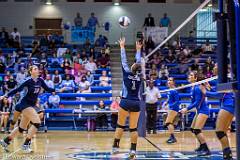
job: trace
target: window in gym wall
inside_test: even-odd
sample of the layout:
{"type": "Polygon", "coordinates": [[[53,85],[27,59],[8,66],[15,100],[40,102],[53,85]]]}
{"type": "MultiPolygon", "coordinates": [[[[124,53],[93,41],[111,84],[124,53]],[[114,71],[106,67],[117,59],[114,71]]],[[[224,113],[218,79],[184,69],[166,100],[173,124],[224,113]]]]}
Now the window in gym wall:
{"type": "Polygon", "coordinates": [[[67,0],[67,2],[85,2],[85,0],[67,0]]]}
{"type": "Polygon", "coordinates": [[[216,21],[214,20],[214,16],[213,16],[216,11],[216,10],[211,7],[207,7],[209,8],[202,9],[197,15],[197,37],[202,38],[217,38],[217,32],[216,21]]]}
{"type": "Polygon", "coordinates": [[[149,3],[166,3],[166,0],[148,0],[149,3]]]}

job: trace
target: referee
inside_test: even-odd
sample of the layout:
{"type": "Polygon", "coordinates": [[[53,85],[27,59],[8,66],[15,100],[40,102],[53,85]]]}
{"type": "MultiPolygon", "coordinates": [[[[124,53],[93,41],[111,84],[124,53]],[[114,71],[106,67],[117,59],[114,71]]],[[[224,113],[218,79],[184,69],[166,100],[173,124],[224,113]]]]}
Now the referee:
{"type": "Polygon", "coordinates": [[[159,98],[161,98],[161,96],[158,88],[154,86],[154,81],[150,80],[149,83],[148,88],[147,86],[145,94],[146,96],[146,102],[147,120],[147,133],[150,135],[152,130],[154,135],[155,134],[157,133],[156,130],[157,112],[158,102],[159,98]]]}

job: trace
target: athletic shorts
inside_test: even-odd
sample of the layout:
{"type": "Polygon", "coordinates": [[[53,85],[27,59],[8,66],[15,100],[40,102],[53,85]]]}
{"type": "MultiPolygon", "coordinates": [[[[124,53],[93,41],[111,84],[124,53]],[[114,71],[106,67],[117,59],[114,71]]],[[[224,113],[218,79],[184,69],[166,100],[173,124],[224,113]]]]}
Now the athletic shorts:
{"type": "Polygon", "coordinates": [[[169,110],[173,110],[174,111],[179,112],[179,107],[172,107],[174,108],[169,108],[169,110]]]}
{"type": "Polygon", "coordinates": [[[234,110],[235,110],[234,106],[230,105],[226,106],[223,106],[220,108],[232,114],[233,116],[235,112],[234,110]]]}
{"type": "Polygon", "coordinates": [[[140,101],[136,100],[122,99],[121,98],[120,107],[126,111],[131,112],[139,112],[140,110],[140,101]]]}
{"type": "Polygon", "coordinates": [[[35,106],[33,107],[39,115],[40,113],[44,112],[44,109],[41,107],[37,107],[35,106]]]}
{"type": "Polygon", "coordinates": [[[197,113],[200,114],[204,114],[208,116],[209,116],[210,112],[209,110],[197,110],[197,113]]]}
{"type": "Polygon", "coordinates": [[[31,104],[27,103],[24,101],[20,101],[20,102],[16,104],[15,109],[16,111],[21,112],[25,109],[33,106],[31,104]]]}

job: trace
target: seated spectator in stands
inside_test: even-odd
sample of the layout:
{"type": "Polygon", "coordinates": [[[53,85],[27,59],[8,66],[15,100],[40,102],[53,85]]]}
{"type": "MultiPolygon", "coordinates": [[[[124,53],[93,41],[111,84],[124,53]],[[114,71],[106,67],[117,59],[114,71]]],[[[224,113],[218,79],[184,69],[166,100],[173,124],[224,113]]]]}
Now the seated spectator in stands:
{"type": "Polygon", "coordinates": [[[199,68],[199,59],[195,59],[193,64],[191,66],[191,70],[193,71],[197,71],[199,68]]]}
{"type": "Polygon", "coordinates": [[[9,72],[11,71],[7,71],[4,77],[4,81],[7,82],[5,81],[9,81],[10,77],[12,74],[9,72]]]}
{"type": "Polygon", "coordinates": [[[59,71],[57,70],[55,70],[53,77],[52,75],[52,80],[55,86],[56,86],[60,84],[61,84],[62,80],[62,76],[60,74],[59,76],[59,71]]]}
{"type": "MultiPolygon", "coordinates": [[[[116,97],[114,101],[112,103],[110,107],[110,110],[113,111],[118,111],[120,107],[120,104],[119,106],[121,98],[119,96],[117,97],[116,97]]],[[[113,112],[111,115],[111,124],[112,128],[116,129],[118,117],[118,113],[117,112],[113,112]]]]}
{"type": "Polygon", "coordinates": [[[94,29],[95,32],[96,30],[96,26],[100,27],[97,17],[95,17],[95,15],[92,11],[91,16],[88,20],[87,25],[87,26],[94,29]]]}
{"type": "Polygon", "coordinates": [[[20,43],[21,39],[21,36],[17,29],[18,28],[14,28],[12,33],[11,34],[12,39],[13,37],[13,41],[16,41],[20,43]]]}
{"type": "Polygon", "coordinates": [[[71,63],[72,61],[72,56],[73,56],[70,50],[71,49],[67,49],[65,53],[63,54],[63,58],[66,59],[71,63]]]}
{"type": "Polygon", "coordinates": [[[2,50],[0,48],[0,61],[1,59],[3,63],[6,64],[6,59],[4,55],[2,50]]]}
{"type": "MultiPolygon", "coordinates": [[[[96,126],[102,128],[108,127],[108,123],[107,114],[105,113],[101,113],[97,115],[96,120],[96,126]]],[[[106,109],[105,106],[104,101],[100,100],[102,101],[99,101],[99,104],[97,109],[100,110],[105,110],[106,109]]]]}
{"type": "Polygon", "coordinates": [[[53,93],[49,96],[48,103],[48,107],[51,108],[59,108],[60,98],[56,93],[57,92],[51,92],[53,93]]]}
{"type": "Polygon", "coordinates": [[[90,73],[95,73],[96,69],[97,71],[97,66],[95,62],[94,61],[93,57],[90,57],[88,63],[87,63],[84,65],[86,70],[92,72],[90,73]]]}
{"type": "Polygon", "coordinates": [[[74,75],[77,75],[78,71],[79,73],[81,69],[82,70],[83,65],[80,63],[79,62],[76,58],[73,65],[74,73],[74,75]]]}
{"type": "Polygon", "coordinates": [[[165,61],[168,63],[175,63],[176,62],[176,58],[173,54],[171,50],[169,50],[168,55],[165,57],[165,61]]]}
{"type": "Polygon", "coordinates": [[[46,68],[40,73],[40,77],[44,79],[45,81],[47,74],[48,76],[49,72],[46,68]]]}
{"type": "Polygon", "coordinates": [[[42,52],[44,53],[41,53],[41,55],[39,59],[41,64],[44,64],[42,65],[47,66],[47,57],[46,53],[42,52]]]}
{"type": "Polygon", "coordinates": [[[149,73],[149,77],[154,77],[156,79],[158,76],[158,72],[157,68],[155,64],[153,64],[151,69],[149,73]]]}
{"type": "Polygon", "coordinates": [[[102,53],[102,57],[98,59],[98,66],[102,68],[107,68],[105,67],[109,66],[109,60],[108,56],[104,53],[103,55],[102,53]]]}
{"type": "Polygon", "coordinates": [[[5,27],[2,27],[2,31],[0,33],[0,39],[2,39],[4,44],[5,47],[8,43],[9,37],[9,35],[8,33],[5,29],[5,27]]]}
{"type": "Polygon", "coordinates": [[[150,62],[150,64],[153,64],[157,66],[158,69],[160,64],[160,58],[159,60],[158,54],[155,54],[154,53],[153,58],[150,62]]]}
{"type": "Polygon", "coordinates": [[[206,43],[202,45],[202,49],[204,53],[208,52],[206,53],[212,53],[214,49],[212,45],[211,45],[209,40],[206,40],[206,43]]]}
{"type": "Polygon", "coordinates": [[[91,56],[94,60],[96,57],[95,53],[96,55],[94,48],[90,48],[89,55],[90,58],[91,56]]]}
{"type": "Polygon", "coordinates": [[[21,97],[20,94],[20,92],[17,92],[12,98],[11,100],[13,108],[14,108],[19,101],[21,97]]]}
{"type": "Polygon", "coordinates": [[[21,67],[20,72],[17,73],[16,80],[18,84],[21,84],[27,76],[27,74],[24,67],[21,67]]]}
{"type": "MultiPolygon", "coordinates": [[[[88,63],[89,62],[88,59],[87,55],[82,58],[82,63],[80,64],[84,65],[88,63]]],[[[86,52],[82,52],[85,53],[86,55],[86,52]]]]}
{"type": "Polygon", "coordinates": [[[6,67],[6,66],[2,60],[1,58],[0,60],[0,72],[1,74],[5,73],[6,67]]]}
{"type": "Polygon", "coordinates": [[[149,36],[147,40],[146,42],[145,40],[145,48],[146,54],[150,53],[155,47],[155,45],[154,41],[153,41],[151,36],[149,36]]]}
{"type": "Polygon", "coordinates": [[[207,67],[203,69],[203,74],[204,74],[206,78],[211,78],[213,75],[213,69],[212,71],[208,65],[207,67]]]}
{"type": "Polygon", "coordinates": [[[66,75],[66,80],[63,80],[61,84],[60,83],[60,88],[63,88],[64,92],[71,93],[73,93],[75,89],[75,85],[76,86],[73,80],[70,79],[70,75],[66,75]]]}
{"type": "Polygon", "coordinates": [[[2,132],[7,132],[7,125],[9,118],[10,114],[12,111],[12,105],[11,101],[6,98],[3,98],[0,103],[0,112],[1,118],[0,127],[2,132]]]}
{"type": "Polygon", "coordinates": [[[86,75],[86,77],[87,81],[91,84],[89,85],[92,85],[94,81],[94,78],[93,73],[92,75],[90,71],[88,71],[86,75]]]}
{"type": "Polygon", "coordinates": [[[16,57],[10,54],[8,54],[6,58],[6,63],[5,63],[8,68],[10,68],[14,67],[14,64],[16,60],[16,57]]]}
{"type": "Polygon", "coordinates": [[[74,62],[77,61],[80,63],[82,63],[81,54],[79,53],[77,53],[76,56],[73,56],[73,60],[74,62]]]}
{"type": "Polygon", "coordinates": [[[64,61],[61,65],[61,67],[63,70],[68,69],[66,70],[71,70],[72,68],[71,67],[71,63],[68,59],[64,59],[64,61]]]}
{"type": "Polygon", "coordinates": [[[17,86],[17,82],[14,78],[12,74],[8,77],[10,78],[6,81],[5,80],[4,87],[4,91],[5,93],[13,89],[17,86]]]}
{"type": "Polygon", "coordinates": [[[85,75],[81,77],[81,81],[78,83],[78,87],[79,87],[78,93],[91,93],[90,84],[90,82],[88,82],[86,76],[85,75]]]}
{"type": "Polygon", "coordinates": [[[105,36],[100,35],[99,36],[96,40],[95,42],[95,46],[104,47],[105,46],[107,42],[105,38],[103,37],[105,36]]]}
{"type": "Polygon", "coordinates": [[[75,27],[82,27],[83,23],[83,18],[81,17],[79,12],[77,12],[77,14],[75,18],[74,17],[74,21],[75,27]]]}
{"type": "Polygon", "coordinates": [[[188,64],[185,64],[184,61],[182,61],[180,60],[177,67],[179,69],[179,73],[184,74],[188,71],[188,64]]]}
{"type": "Polygon", "coordinates": [[[167,16],[167,13],[164,13],[163,18],[161,18],[160,23],[160,27],[170,27],[171,29],[172,26],[170,18],[167,16]]]}
{"type": "Polygon", "coordinates": [[[47,76],[46,74],[46,80],[44,80],[46,84],[49,88],[54,88],[54,82],[52,81],[51,76],[49,73],[47,76]]]}
{"type": "Polygon", "coordinates": [[[102,74],[99,79],[100,81],[99,86],[103,86],[103,87],[111,85],[109,83],[109,80],[112,78],[108,77],[107,73],[108,72],[104,70],[103,69],[102,74]]]}
{"type": "Polygon", "coordinates": [[[57,53],[57,57],[62,57],[66,51],[67,49],[64,45],[63,43],[62,45],[59,49],[58,47],[57,53]]]}
{"type": "Polygon", "coordinates": [[[208,56],[208,60],[207,58],[205,65],[204,63],[204,68],[205,70],[208,66],[210,70],[213,70],[213,68],[215,64],[215,63],[210,56],[209,58],[208,56]]]}
{"type": "Polygon", "coordinates": [[[160,69],[159,72],[159,77],[161,80],[165,80],[168,79],[169,73],[167,66],[166,66],[163,64],[162,64],[160,69]]]}
{"type": "Polygon", "coordinates": [[[63,80],[66,80],[66,77],[69,76],[71,80],[75,80],[75,78],[73,70],[70,70],[66,69],[65,68],[64,73],[62,77],[63,80]]]}
{"type": "Polygon", "coordinates": [[[145,18],[144,22],[143,27],[154,27],[155,25],[154,17],[152,17],[151,13],[148,13],[148,17],[145,18]]]}

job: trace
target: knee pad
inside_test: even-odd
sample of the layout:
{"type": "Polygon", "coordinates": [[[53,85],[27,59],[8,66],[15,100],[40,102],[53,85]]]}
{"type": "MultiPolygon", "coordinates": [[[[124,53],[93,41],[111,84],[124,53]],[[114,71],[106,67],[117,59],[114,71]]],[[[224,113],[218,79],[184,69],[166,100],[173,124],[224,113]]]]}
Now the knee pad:
{"type": "Polygon", "coordinates": [[[216,135],[220,141],[224,136],[225,138],[226,134],[226,133],[222,131],[216,131],[216,135]]]}
{"type": "Polygon", "coordinates": [[[193,134],[194,133],[194,129],[192,128],[190,128],[190,130],[193,134]]]}
{"type": "Polygon", "coordinates": [[[18,127],[19,132],[22,133],[25,131],[25,130],[20,127],[18,127]]]}
{"type": "Polygon", "coordinates": [[[129,131],[132,132],[136,132],[137,130],[137,128],[130,128],[129,131]]]}
{"type": "Polygon", "coordinates": [[[10,124],[13,126],[16,124],[16,121],[11,120],[10,124]]]}
{"type": "Polygon", "coordinates": [[[168,127],[170,125],[174,125],[171,123],[167,123],[166,122],[165,127],[168,127]]]}
{"type": "Polygon", "coordinates": [[[127,127],[125,126],[124,126],[117,124],[117,128],[125,129],[127,127]]]}
{"type": "Polygon", "coordinates": [[[38,129],[39,129],[41,124],[39,123],[32,123],[31,121],[31,124],[37,128],[38,129]]]}
{"type": "Polygon", "coordinates": [[[196,136],[201,133],[201,130],[199,129],[193,129],[193,132],[196,136]]]}

